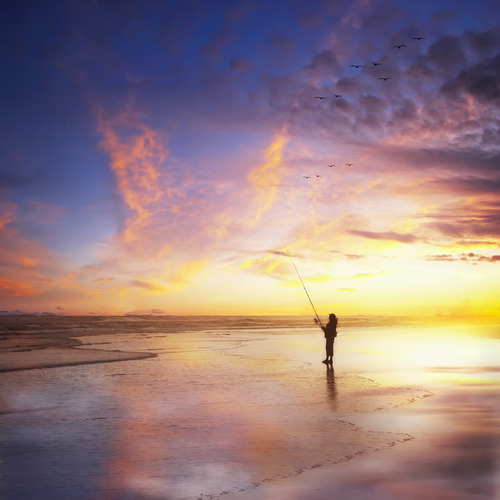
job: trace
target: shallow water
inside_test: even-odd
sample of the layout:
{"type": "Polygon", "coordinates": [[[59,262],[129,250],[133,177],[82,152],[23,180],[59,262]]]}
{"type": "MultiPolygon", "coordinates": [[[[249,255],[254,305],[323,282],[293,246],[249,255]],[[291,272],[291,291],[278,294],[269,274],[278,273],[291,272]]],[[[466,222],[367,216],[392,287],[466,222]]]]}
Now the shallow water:
{"type": "Polygon", "coordinates": [[[336,341],[335,373],[322,366],[323,340],[317,329],[299,321],[286,329],[284,319],[240,319],[182,322],[127,319],[89,325],[65,323],[65,330],[78,333],[85,349],[140,351],[158,354],[150,359],[25,371],[1,374],[1,452],[0,491],[5,499],[114,498],[179,499],[184,498],[329,498],[333,487],[338,498],[377,498],[372,485],[379,484],[380,498],[479,498],[494,493],[499,447],[495,437],[498,426],[498,339],[472,336],[469,331],[394,326],[345,328],[336,341]],[[429,460],[416,460],[424,451],[429,460]],[[80,336],[101,331],[100,335],[80,336]]]}

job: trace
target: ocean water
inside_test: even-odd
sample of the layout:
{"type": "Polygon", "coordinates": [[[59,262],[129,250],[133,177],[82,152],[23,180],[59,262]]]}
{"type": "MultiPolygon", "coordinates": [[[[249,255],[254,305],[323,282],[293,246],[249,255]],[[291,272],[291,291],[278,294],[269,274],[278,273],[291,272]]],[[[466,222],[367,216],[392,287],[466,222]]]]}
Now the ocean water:
{"type": "Polygon", "coordinates": [[[4,339],[17,338],[33,350],[17,349],[25,357],[35,356],[40,337],[51,339],[54,348],[63,336],[77,337],[81,347],[56,352],[68,366],[0,373],[0,498],[11,499],[110,499],[295,498],[299,499],[346,498],[493,498],[498,491],[499,341],[493,328],[417,326],[392,318],[349,318],[341,321],[336,342],[334,371],[323,365],[324,338],[310,318],[244,317],[127,317],[113,318],[19,317],[0,321],[4,339]],[[109,363],[73,365],[75,351],[83,351],[91,359],[118,352],[151,353],[154,357],[109,363]]]}

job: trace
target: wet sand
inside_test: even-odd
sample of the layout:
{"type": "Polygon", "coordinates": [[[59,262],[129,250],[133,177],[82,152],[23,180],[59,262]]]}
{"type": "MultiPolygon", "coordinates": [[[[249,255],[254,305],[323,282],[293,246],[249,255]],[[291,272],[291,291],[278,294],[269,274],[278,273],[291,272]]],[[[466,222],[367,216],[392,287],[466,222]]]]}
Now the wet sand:
{"type": "Polygon", "coordinates": [[[157,356],[153,353],[135,352],[105,351],[97,347],[110,343],[94,343],[95,348],[91,350],[81,350],[77,348],[85,345],[76,339],[67,337],[61,335],[49,337],[45,334],[36,334],[32,333],[23,336],[15,335],[4,335],[0,342],[0,372],[8,372],[90,364],[104,363],[147,358],[157,356]]]}
{"type": "Polygon", "coordinates": [[[55,317],[38,319],[27,316],[19,317],[6,317],[0,318],[0,323],[3,328],[0,338],[0,372],[6,372],[100,363],[138,359],[142,359],[157,356],[153,353],[135,352],[125,352],[102,350],[100,346],[109,345],[109,341],[96,341],[92,343],[93,350],[81,350],[77,348],[86,345],[76,337],[83,335],[101,335],[110,331],[93,329],[94,325],[92,321],[79,328],[74,327],[75,319],[55,317]]]}
{"type": "MultiPolygon", "coordinates": [[[[71,328],[72,338],[61,332],[31,332],[1,337],[3,369],[16,370],[1,374],[1,444],[0,497],[8,499],[101,499],[140,498],[156,500],[189,498],[266,499],[472,499],[495,498],[499,492],[498,393],[498,367],[492,364],[496,354],[492,343],[480,344],[468,366],[472,344],[465,344],[461,367],[448,364],[405,367],[387,353],[380,357],[365,350],[367,332],[345,336],[337,348],[337,361],[334,373],[321,364],[322,343],[315,340],[314,331],[228,330],[192,331],[182,335],[140,330],[124,334],[71,328]],[[45,364],[65,363],[58,368],[38,369],[45,364]],[[134,360],[114,363],[120,357],[134,360]]],[[[409,337],[404,344],[415,354],[409,337]]]]}

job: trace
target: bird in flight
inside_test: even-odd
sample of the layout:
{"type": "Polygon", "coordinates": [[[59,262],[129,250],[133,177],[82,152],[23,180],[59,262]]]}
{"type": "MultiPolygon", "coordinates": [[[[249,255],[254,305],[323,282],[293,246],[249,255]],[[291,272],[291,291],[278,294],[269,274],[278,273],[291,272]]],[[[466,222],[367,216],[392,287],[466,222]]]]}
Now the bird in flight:
{"type": "Polygon", "coordinates": [[[317,99],[321,99],[322,100],[327,98],[324,96],[316,96],[313,98],[317,99]]]}
{"type": "Polygon", "coordinates": [[[351,163],[346,163],[346,166],[352,166],[355,164],[351,163]]]}
{"type": "Polygon", "coordinates": [[[335,164],[329,164],[331,165],[328,165],[326,166],[330,168],[335,167],[335,164]]]}
{"type": "Polygon", "coordinates": [[[315,177],[319,178],[320,176],[321,178],[321,175],[315,174],[315,177]]]}
{"type": "Polygon", "coordinates": [[[303,176],[302,178],[306,179],[310,179],[312,177],[308,176],[303,176]]]}
{"type": "Polygon", "coordinates": [[[377,79],[386,81],[392,78],[390,77],[380,77],[377,79]]]}
{"type": "Polygon", "coordinates": [[[349,67],[361,68],[365,66],[361,65],[351,64],[349,67]]]}
{"type": "Polygon", "coordinates": [[[414,37],[411,39],[418,40],[422,40],[426,37],[422,37],[418,36],[420,37],[414,37]]]}
{"type": "Polygon", "coordinates": [[[337,98],[342,97],[342,95],[337,94],[333,94],[333,96],[337,98]]]}
{"type": "Polygon", "coordinates": [[[372,65],[377,66],[382,65],[382,63],[374,62],[372,62],[372,65]]]}
{"type": "Polygon", "coordinates": [[[401,45],[394,45],[393,48],[396,48],[401,49],[403,47],[408,47],[404,44],[399,44],[401,45]]]}

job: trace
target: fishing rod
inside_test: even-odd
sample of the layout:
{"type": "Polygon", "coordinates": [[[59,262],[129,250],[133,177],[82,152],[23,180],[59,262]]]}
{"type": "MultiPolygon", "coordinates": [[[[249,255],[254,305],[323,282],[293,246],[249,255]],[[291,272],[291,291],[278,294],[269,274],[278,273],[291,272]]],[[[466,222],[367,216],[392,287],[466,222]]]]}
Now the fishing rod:
{"type": "Polygon", "coordinates": [[[321,321],[314,305],[309,294],[303,281],[296,265],[289,251],[288,250],[287,246],[283,239],[284,238],[281,238],[285,249],[287,254],[290,259],[302,285],[307,296],[316,316],[315,321],[319,324],[322,329],[323,327],[321,321]]]}

